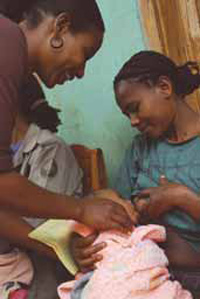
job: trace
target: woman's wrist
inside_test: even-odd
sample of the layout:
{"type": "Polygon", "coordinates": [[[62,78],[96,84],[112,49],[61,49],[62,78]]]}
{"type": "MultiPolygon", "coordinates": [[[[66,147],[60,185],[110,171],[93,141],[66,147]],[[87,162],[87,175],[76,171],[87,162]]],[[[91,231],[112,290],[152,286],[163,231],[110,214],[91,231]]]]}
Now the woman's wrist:
{"type": "Polygon", "coordinates": [[[83,212],[83,205],[82,201],[81,203],[82,199],[78,199],[77,201],[76,199],[76,204],[74,210],[74,216],[73,220],[75,220],[79,222],[81,222],[81,218],[82,218],[81,216],[83,212]]]}
{"type": "Polygon", "coordinates": [[[180,208],[184,207],[187,203],[188,202],[188,198],[190,195],[190,191],[188,187],[183,185],[180,185],[178,189],[177,188],[177,193],[175,197],[172,197],[172,205],[174,205],[174,207],[180,208]]]}
{"type": "Polygon", "coordinates": [[[186,186],[182,186],[182,187],[179,197],[178,195],[175,201],[175,203],[176,207],[181,209],[183,210],[190,215],[196,220],[199,220],[200,218],[200,200],[199,195],[186,186]]]}
{"type": "Polygon", "coordinates": [[[56,218],[62,219],[80,221],[81,217],[82,210],[82,206],[81,203],[82,199],[78,199],[74,197],[65,195],[62,199],[63,199],[62,204],[59,208],[59,211],[56,213],[60,216],[56,218]]]}

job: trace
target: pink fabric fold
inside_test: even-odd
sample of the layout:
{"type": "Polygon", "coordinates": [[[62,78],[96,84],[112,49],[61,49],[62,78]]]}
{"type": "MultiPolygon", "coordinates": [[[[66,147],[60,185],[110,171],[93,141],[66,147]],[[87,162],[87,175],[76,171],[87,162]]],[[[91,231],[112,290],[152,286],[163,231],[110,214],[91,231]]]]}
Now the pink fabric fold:
{"type": "MultiPolygon", "coordinates": [[[[86,299],[103,299],[107,298],[112,299],[161,299],[191,299],[192,295],[188,291],[183,289],[179,282],[170,280],[167,268],[168,264],[168,260],[163,250],[157,244],[157,242],[163,242],[166,238],[165,228],[157,225],[145,225],[137,228],[133,228],[133,232],[128,236],[119,232],[110,231],[101,233],[95,242],[97,243],[106,241],[107,245],[101,252],[103,256],[103,260],[97,263],[97,268],[89,281],[83,291],[81,298],[86,299]],[[160,279],[158,286],[154,288],[153,282],[155,278],[160,279]]],[[[61,299],[70,299],[70,294],[74,286],[75,281],[80,278],[76,276],[76,280],[62,284],[58,289],[58,293],[61,299]]]]}

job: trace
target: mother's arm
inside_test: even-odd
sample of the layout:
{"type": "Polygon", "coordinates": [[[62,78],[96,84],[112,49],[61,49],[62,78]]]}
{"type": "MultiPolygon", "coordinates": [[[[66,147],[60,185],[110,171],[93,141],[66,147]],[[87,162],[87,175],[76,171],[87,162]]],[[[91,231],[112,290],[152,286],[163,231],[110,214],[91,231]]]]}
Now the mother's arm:
{"type": "Polygon", "coordinates": [[[16,214],[10,211],[6,210],[0,209],[0,237],[5,239],[15,246],[19,247],[23,250],[32,250],[36,251],[40,254],[50,257],[54,259],[57,259],[56,255],[53,250],[49,247],[39,242],[28,237],[28,234],[33,230],[32,226],[27,223],[23,218],[16,214]]]}
{"type": "Polygon", "coordinates": [[[156,187],[149,188],[145,190],[140,193],[137,201],[136,206],[139,210],[147,212],[150,218],[155,219],[159,218],[163,214],[173,209],[179,209],[187,213],[197,222],[200,218],[200,196],[194,192],[186,186],[181,184],[169,182],[163,175],[160,179],[160,186],[156,187]],[[142,205],[140,202],[143,198],[142,205]]]}

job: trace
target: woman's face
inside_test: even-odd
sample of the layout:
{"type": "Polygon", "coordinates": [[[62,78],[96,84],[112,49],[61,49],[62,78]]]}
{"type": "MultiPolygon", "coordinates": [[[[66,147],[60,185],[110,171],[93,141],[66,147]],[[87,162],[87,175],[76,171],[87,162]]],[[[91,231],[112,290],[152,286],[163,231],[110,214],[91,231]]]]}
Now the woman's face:
{"type": "Polygon", "coordinates": [[[116,96],[117,102],[122,112],[130,119],[131,125],[136,128],[142,133],[152,138],[158,138],[168,131],[170,127],[173,123],[176,113],[176,106],[174,98],[172,96],[170,86],[166,84],[161,84],[151,87],[146,84],[142,83],[135,83],[130,80],[121,80],[117,85],[115,89],[116,96]]]}
{"type": "Polygon", "coordinates": [[[69,30],[61,36],[64,45],[60,49],[56,49],[51,46],[49,40],[45,43],[41,49],[37,66],[37,73],[46,86],[50,88],[54,87],[57,84],[63,84],[67,81],[72,80],[75,78],[82,78],[84,74],[86,63],[91,57],[93,57],[98,50],[101,46],[103,39],[103,33],[99,31],[92,31],[80,33],[72,34],[69,30]]]}

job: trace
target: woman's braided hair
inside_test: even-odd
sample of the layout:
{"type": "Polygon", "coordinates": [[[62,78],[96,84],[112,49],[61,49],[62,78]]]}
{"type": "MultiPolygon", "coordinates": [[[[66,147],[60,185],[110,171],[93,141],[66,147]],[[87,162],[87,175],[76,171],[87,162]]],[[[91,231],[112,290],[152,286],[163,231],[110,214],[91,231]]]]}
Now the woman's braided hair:
{"type": "Polygon", "coordinates": [[[172,60],[164,55],[154,51],[141,51],[130,58],[123,66],[117,75],[114,80],[114,86],[116,86],[120,81],[125,80],[133,79],[134,81],[141,82],[154,85],[156,84],[160,76],[167,76],[170,80],[174,88],[174,92],[178,95],[183,96],[190,94],[199,87],[200,83],[200,73],[198,63],[190,61],[181,66],[177,66],[172,60]]]}

